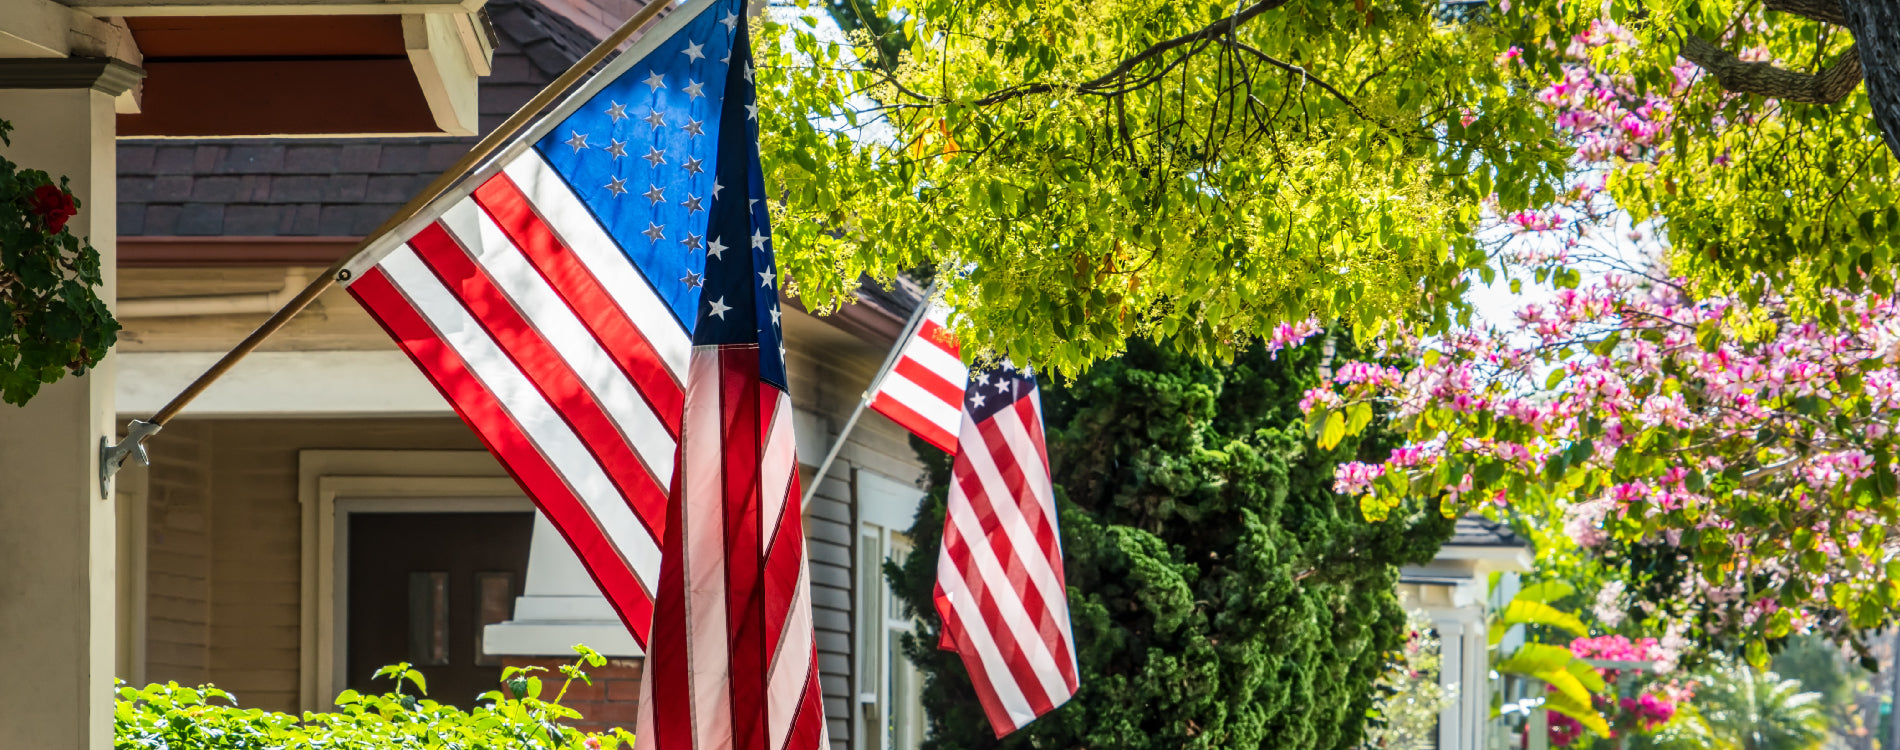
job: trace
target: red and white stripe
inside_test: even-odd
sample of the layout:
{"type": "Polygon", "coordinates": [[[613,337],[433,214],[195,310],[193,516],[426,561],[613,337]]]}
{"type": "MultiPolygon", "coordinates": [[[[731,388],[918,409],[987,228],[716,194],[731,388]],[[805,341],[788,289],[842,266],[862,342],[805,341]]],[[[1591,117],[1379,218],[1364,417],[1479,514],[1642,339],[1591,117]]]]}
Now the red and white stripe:
{"type": "Polygon", "coordinates": [[[694,748],[700,750],[775,750],[818,748],[828,746],[816,658],[809,576],[798,494],[799,487],[789,395],[760,380],[758,348],[705,346],[695,350],[688,379],[677,502],[673,503],[657,597],[659,616],[655,618],[637,722],[636,748],[694,748]]]}
{"type": "Polygon", "coordinates": [[[1077,689],[1078,673],[1067,602],[1055,506],[1043,432],[1039,396],[1034,391],[980,423],[963,416],[958,450],[953,465],[935,595],[943,626],[942,647],[959,652],[977,690],[979,700],[999,738],[1067,701],[1077,689]]]}
{"type": "Polygon", "coordinates": [[[957,343],[946,327],[947,313],[940,307],[932,307],[913,336],[905,343],[898,359],[880,383],[871,407],[946,452],[955,453],[962,408],[962,402],[969,375],[959,356],[957,343]]]}
{"type": "Polygon", "coordinates": [[[550,166],[531,149],[467,196],[448,205],[435,221],[348,282],[348,289],[389,332],[563,533],[635,637],[645,645],[653,607],[653,584],[659,573],[667,503],[685,397],[682,382],[691,354],[691,339],[638,271],[550,166]]]}

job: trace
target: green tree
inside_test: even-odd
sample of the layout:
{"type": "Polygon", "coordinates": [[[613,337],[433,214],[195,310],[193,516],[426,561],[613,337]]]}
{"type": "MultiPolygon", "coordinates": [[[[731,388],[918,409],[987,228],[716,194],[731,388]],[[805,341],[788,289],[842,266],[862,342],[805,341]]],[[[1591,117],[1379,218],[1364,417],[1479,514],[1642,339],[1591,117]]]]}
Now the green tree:
{"type": "Polygon", "coordinates": [[[822,40],[799,23],[768,27],[760,65],[769,96],[759,116],[771,193],[785,198],[774,225],[786,271],[802,301],[822,307],[850,296],[862,272],[881,278],[921,265],[970,269],[944,281],[964,342],[1067,373],[1118,351],[1128,336],[1145,335],[1216,357],[1284,322],[1345,317],[1366,335],[1393,321],[1441,324],[1454,318],[1468,270],[1491,271],[1487,249],[1472,238],[1484,213],[1547,207],[1605,175],[1620,206],[1663,227],[1680,271],[1730,287],[1812,289],[1818,281],[1892,288],[1900,183],[1900,0],[1611,0],[1607,2],[1384,0],[1325,3],[1306,0],[824,0],[823,9],[853,35],[843,44],[822,40]],[[1620,113],[1642,112],[1666,129],[1654,141],[1580,176],[1570,161],[1576,141],[1558,136],[1564,108],[1533,95],[1573,75],[1602,80],[1618,105],[1601,127],[1624,127],[1620,113]],[[1609,48],[1572,40],[1612,33],[1628,42],[1609,48]]]}
{"type": "Polygon", "coordinates": [[[1062,386],[1045,385],[1048,431],[1081,682],[1071,703],[999,742],[990,732],[962,664],[954,654],[935,650],[939,623],[930,603],[943,517],[948,458],[924,448],[936,485],[910,533],[918,548],[905,565],[887,570],[899,594],[916,610],[920,628],[906,649],[927,677],[923,697],[931,721],[930,747],[946,750],[969,748],[1353,748],[1360,742],[1378,678],[1406,644],[1406,617],[1396,598],[1397,565],[1429,560],[1452,530],[1450,521],[1422,503],[1373,524],[1330,487],[1334,464],[1388,449],[1378,434],[1321,451],[1308,439],[1297,401],[1320,376],[1320,346],[1270,353],[1250,346],[1230,366],[1211,366],[1170,347],[1135,341],[1124,356],[1100,363],[1062,386]]]}
{"type": "Polygon", "coordinates": [[[1784,678],[1774,672],[1757,670],[1743,663],[1720,665],[1703,676],[1693,699],[1702,724],[1715,747],[1727,750],[1811,750],[1820,746],[1828,737],[1828,719],[1820,694],[1806,691],[1801,682],[1784,678]]]}

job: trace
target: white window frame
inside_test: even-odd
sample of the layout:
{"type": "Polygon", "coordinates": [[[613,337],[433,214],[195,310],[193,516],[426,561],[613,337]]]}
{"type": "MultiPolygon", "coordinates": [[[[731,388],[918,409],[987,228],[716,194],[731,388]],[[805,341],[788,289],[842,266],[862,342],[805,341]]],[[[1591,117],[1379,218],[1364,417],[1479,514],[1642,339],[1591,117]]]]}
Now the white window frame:
{"type": "Polygon", "coordinates": [[[861,524],[859,546],[857,648],[858,698],[856,702],[858,747],[862,750],[918,750],[925,732],[921,701],[921,674],[898,649],[897,639],[914,631],[914,621],[903,615],[900,604],[882,572],[882,564],[897,554],[907,555],[913,550],[908,536],[885,527],[867,523],[861,524]],[[897,702],[903,701],[909,737],[891,742],[888,721],[897,702]],[[908,688],[893,684],[894,666],[904,671],[908,678],[908,688]],[[906,695],[894,695],[902,688],[906,695]]]}
{"type": "Polygon", "coordinates": [[[903,615],[881,567],[894,548],[912,549],[903,529],[908,529],[925,494],[912,483],[901,482],[870,471],[856,470],[853,476],[858,528],[852,565],[855,578],[852,728],[853,750],[916,750],[927,729],[921,709],[921,674],[907,661],[901,661],[912,677],[907,712],[914,722],[910,742],[890,747],[887,725],[893,690],[890,665],[906,658],[892,648],[893,634],[913,632],[914,622],[903,615]]]}

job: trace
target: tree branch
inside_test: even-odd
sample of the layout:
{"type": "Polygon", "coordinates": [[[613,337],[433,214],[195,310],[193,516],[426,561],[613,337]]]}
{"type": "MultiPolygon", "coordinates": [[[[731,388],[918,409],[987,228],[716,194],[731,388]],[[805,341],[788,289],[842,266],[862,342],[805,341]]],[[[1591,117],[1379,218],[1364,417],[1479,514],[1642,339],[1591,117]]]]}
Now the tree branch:
{"type": "MultiPolygon", "coordinates": [[[[1827,68],[1816,74],[1801,73],[1776,67],[1768,63],[1742,61],[1733,54],[1696,35],[1688,35],[1679,54],[1714,75],[1724,89],[1732,92],[1757,94],[1782,100],[1832,105],[1843,100],[1862,81],[1862,65],[1857,49],[1851,46],[1827,68]]],[[[1789,2],[1805,2],[1809,0],[1785,0],[1789,2]]]]}
{"type": "Polygon", "coordinates": [[[1821,22],[1838,25],[1847,25],[1847,19],[1841,3],[1837,0],[1765,0],[1763,7],[1768,10],[1788,13],[1821,22]]]}
{"type": "MultiPolygon", "coordinates": [[[[1222,34],[1228,34],[1257,16],[1285,5],[1290,0],[1261,0],[1254,4],[1211,23],[1196,31],[1159,42],[1124,60],[1113,69],[1091,80],[1072,86],[1077,90],[1093,92],[1122,78],[1139,65],[1180,46],[1209,39],[1222,34]]],[[[981,107],[1024,96],[1045,93],[1066,87],[1048,83],[1037,83],[1000,90],[974,103],[981,107]]]]}

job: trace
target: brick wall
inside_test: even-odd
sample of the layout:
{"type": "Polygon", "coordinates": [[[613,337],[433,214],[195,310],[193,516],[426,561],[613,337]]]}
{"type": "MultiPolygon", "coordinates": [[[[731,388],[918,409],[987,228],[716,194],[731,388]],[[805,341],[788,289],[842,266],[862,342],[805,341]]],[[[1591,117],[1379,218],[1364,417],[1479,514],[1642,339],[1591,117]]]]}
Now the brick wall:
{"type": "MultiPolygon", "coordinates": [[[[638,700],[643,659],[610,659],[603,667],[586,669],[592,684],[576,681],[569,688],[561,703],[580,712],[585,720],[572,723],[576,728],[592,732],[603,732],[618,727],[633,733],[637,719],[638,700]]],[[[537,657],[504,657],[504,665],[513,667],[542,666],[548,671],[539,674],[544,682],[543,699],[551,699],[559,691],[562,679],[558,669],[561,665],[574,663],[572,659],[537,657]]]]}

